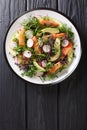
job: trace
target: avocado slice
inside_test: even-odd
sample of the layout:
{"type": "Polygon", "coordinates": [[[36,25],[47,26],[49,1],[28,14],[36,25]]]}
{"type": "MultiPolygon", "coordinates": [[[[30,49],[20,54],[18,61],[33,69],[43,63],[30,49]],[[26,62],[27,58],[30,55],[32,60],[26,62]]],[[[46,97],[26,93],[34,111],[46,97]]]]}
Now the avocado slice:
{"type": "Polygon", "coordinates": [[[58,28],[44,28],[46,29],[42,29],[41,32],[44,33],[59,33],[59,32],[58,28]]]}
{"type": "Polygon", "coordinates": [[[17,30],[15,33],[14,32],[11,38],[11,41],[18,42],[19,36],[19,34],[17,30]]]}
{"type": "Polygon", "coordinates": [[[73,48],[69,51],[68,56],[68,64],[70,64],[72,62],[73,58],[73,52],[74,54],[73,49],[73,48]]]}
{"type": "Polygon", "coordinates": [[[34,66],[39,70],[43,72],[45,72],[45,69],[40,66],[36,61],[33,61],[34,66]]]}
{"type": "Polygon", "coordinates": [[[52,62],[58,59],[60,55],[60,39],[58,38],[56,38],[54,45],[54,46],[57,51],[57,53],[53,56],[50,57],[50,61],[52,62]]]}
{"type": "Polygon", "coordinates": [[[9,47],[8,50],[9,48],[9,52],[12,56],[16,56],[17,52],[16,54],[16,51],[15,51],[9,47]]]}
{"type": "Polygon", "coordinates": [[[68,64],[66,64],[65,63],[64,68],[66,68],[71,64],[73,60],[73,56],[74,52],[73,48],[69,51],[68,56],[68,64]]]}

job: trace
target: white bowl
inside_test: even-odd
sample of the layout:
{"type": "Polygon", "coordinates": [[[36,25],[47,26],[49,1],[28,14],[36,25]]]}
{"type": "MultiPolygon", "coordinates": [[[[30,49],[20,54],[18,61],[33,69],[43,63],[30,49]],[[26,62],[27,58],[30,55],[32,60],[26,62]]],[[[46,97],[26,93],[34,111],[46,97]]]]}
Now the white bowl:
{"type": "Polygon", "coordinates": [[[8,62],[10,66],[17,75],[23,79],[29,82],[37,84],[51,84],[58,83],[62,81],[71,75],[71,74],[76,68],[80,60],[81,54],[81,43],[79,35],[74,25],[73,24],[66,16],[59,12],[53,11],[55,10],[43,9],[38,9],[30,11],[29,11],[19,17],[15,20],[13,22],[10,26],[7,32],[5,40],[5,54],[8,62]],[[8,44],[13,33],[20,28],[20,24],[23,20],[28,18],[30,15],[35,16],[33,15],[37,15],[46,16],[47,15],[53,18],[57,19],[62,22],[68,25],[68,27],[71,27],[73,32],[74,32],[75,38],[74,40],[76,49],[75,48],[75,53],[76,57],[74,59],[72,63],[69,67],[58,74],[58,78],[52,79],[54,80],[45,81],[43,82],[40,78],[36,77],[32,78],[25,76],[24,77],[20,74],[23,73],[19,70],[18,65],[17,67],[14,63],[14,60],[9,53],[8,44]]]}

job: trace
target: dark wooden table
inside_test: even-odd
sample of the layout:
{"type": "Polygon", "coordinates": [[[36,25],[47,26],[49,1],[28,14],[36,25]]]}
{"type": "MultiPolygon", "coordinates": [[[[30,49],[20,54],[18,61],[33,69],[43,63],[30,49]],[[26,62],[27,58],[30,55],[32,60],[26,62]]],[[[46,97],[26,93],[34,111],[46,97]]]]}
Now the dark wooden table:
{"type": "Polygon", "coordinates": [[[87,130],[87,1],[85,0],[30,0],[0,0],[0,130],[87,130]],[[6,32],[9,26],[14,19],[21,14],[27,10],[29,10],[35,8],[39,8],[37,7],[41,7],[52,8],[58,10],[64,13],[72,19],[72,20],[77,26],[80,33],[81,38],[82,42],[82,48],[83,52],[81,60],[78,67],[70,77],[61,83],[50,87],[49,86],[43,87],[37,87],[37,85],[30,84],[25,82],[19,78],[11,71],[6,62],[3,51],[3,44],[6,32]]]}

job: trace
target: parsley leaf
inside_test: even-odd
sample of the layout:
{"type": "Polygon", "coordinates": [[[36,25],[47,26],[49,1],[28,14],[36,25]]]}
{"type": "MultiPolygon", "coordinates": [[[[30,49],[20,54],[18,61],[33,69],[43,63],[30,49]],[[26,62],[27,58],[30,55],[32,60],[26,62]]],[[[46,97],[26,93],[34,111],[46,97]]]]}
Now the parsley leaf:
{"type": "Polygon", "coordinates": [[[41,26],[39,20],[35,17],[30,17],[29,19],[24,21],[22,24],[26,30],[32,30],[33,31],[33,35],[36,35],[39,30],[40,32],[41,26]]]}
{"type": "Polygon", "coordinates": [[[72,28],[67,27],[66,23],[65,25],[64,23],[63,25],[58,27],[59,31],[62,33],[66,33],[69,39],[72,41],[74,40],[74,34],[71,29],[72,28]]]}
{"type": "Polygon", "coordinates": [[[24,75],[32,77],[36,74],[37,70],[35,66],[32,64],[33,65],[29,65],[28,69],[23,73],[21,74],[24,75]]]}

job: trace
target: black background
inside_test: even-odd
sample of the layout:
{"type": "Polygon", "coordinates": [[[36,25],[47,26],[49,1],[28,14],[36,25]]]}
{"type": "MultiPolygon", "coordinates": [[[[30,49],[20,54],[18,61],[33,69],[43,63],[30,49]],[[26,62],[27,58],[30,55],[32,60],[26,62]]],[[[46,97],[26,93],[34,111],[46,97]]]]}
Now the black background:
{"type": "Polygon", "coordinates": [[[85,0],[0,0],[0,130],[87,130],[87,1],[85,0]],[[8,28],[12,21],[18,16],[28,10],[30,10],[34,8],[38,8],[39,7],[43,7],[55,9],[60,11],[67,15],[74,22],[78,28],[81,37],[82,43],[82,55],[81,60],[77,68],[71,76],[67,79],[61,83],[56,85],[43,87],[27,83],[16,76],[11,70],[7,64],[4,54],[3,47],[5,35],[8,28]]]}

